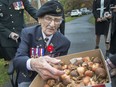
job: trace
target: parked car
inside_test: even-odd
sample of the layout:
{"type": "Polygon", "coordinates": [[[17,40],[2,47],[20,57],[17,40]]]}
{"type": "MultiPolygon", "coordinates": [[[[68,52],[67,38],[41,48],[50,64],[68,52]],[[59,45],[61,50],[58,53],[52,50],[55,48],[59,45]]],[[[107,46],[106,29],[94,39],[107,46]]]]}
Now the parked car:
{"type": "Polygon", "coordinates": [[[67,12],[65,15],[66,17],[70,16],[71,12],[67,12]]]}
{"type": "Polygon", "coordinates": [[[70,17],[77,16],[81,16],[82,14],[82,12],[81,12],[77,9],[73,10],[72,10],[70,15],[72,16],[70,17]]]}
{"type": "Polygon", "coordinates": [[[90,9],[89,11],[85,6],[85,8],[81,8],[80,10],[82,13],[83,14],[89,14],[90,13],[90,9]]]}

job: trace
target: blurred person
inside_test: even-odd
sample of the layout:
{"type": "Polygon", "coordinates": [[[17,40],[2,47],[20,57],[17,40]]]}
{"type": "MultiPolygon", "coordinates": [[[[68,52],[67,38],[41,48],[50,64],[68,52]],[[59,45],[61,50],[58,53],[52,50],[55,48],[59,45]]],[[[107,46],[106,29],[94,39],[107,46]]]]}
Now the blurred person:
{"type": "Polygon", "coordinates": [[[59,75],[63,74],[63,72],[53,68],[49,68],[52,67],[47,63],[56,63],[52,61],[54,61],[57,60],[53,58],[54,57],[66,55],[70,46],[70,41],[62,34],[58,31],[59,27],[63,20],[62,16],[63,14],[63,8],[61,4],[59,2],[55,1],[49,1],[42,5],[41,7],[38,11],[37,13],[38,21],[39,25],[28,28],[22,30],[21,38],[21,42],[18,49],[15,57],[13,62],[16,69],[18,69],[20,72],[18,78],[18,87],[29,87],[30,84],[36,75],[38,74],[44,79],[50,78],[54,78],[57,79],[59,75]],[[52,59],[48,57],[49,55],[52,59]],[[48,56],[46,56],[47,54],[48,56]]]}
{"type": "Polygon", "coordinates": [[[109,52],[110,54],[107,60],[106,61],[106,62],[108,66],[109,71],[111,76],[112,77],[116,76],[116,0],[111,0],[111,5],[112,17],[112,21],[111,34],[111,39],[110,37],[111,41],[110,39],[110,45],[109,52]]]}
{"type": "Polygon", "coordinates": [[[62,22],[59,28],[60,32],[64,35],[65,35],[65,14],[63,12],[63,16],[62,16],[64,20],[62,22]]]}
{"type": "MultiPolygon", "coordinates": [[[[106,42],[108,32],[109,28],[109,25],[110,21],[109,20],[111,17],[109,10],[110,4],[110,0],[94,0],[93,3],[93,13],[95,20],[95,28],[96,40],[96,44],[95,49],[98,49],[99,47],[100,39],[101,35],[104,35],[105,41],[106,42]]],[[[106,55],[107,57],[107,53],[109,52],[109,44],[106,44],[106,55]]]]}
{"type": "MultiPolygon", "coordinates": [[[[65,34],[65,13],[63,9],[63,15],[62,16],[63,20],[59,28],[59,30],[64,36],[65,34]]],[[[59,1],[59,0],[55,0],[57,1],[59,1]]],[[[54,0],[52,0],[54,1],[56,1],[54,0]]]]}
{"type": "Polygon", "coordinates": [[[111,0],[112,2],[111,1],[112,7],[111,6],[112,14],[112,22],[111,35],[110,48],[109,50],[110,54],[109,56],[111,57],[111,56],[116,54],[116,0],[111,0]]]}
{"type": "Polygon", "coordinates": [[[33,18],[37,19],[36,16],[36,14],[37,10],[33,7],[31,5],[29,1],[27,0],[0,0],[0,49],[2,53],[1,53],[4,58],[5,61],[9,61],[14,58],[18,45],[19,47],[20,38],[20,34],[22,30],[22,28],[26,27],[25,26],[24,19],[24,10],[26,10],[33,18]]]}
{"type": "Polygon", "coordinates": [[[111,76],[112,77],[116,76],[116,54],[112,56],[107,59],[106,62],[107,65],[111,76]]]}

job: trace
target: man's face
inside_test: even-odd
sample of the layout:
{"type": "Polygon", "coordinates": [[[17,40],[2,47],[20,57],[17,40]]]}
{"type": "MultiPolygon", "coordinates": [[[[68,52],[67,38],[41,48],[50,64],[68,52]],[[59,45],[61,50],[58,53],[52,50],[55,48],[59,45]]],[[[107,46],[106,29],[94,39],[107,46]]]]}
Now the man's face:
{"type": "Polygon", "coordinates": [[[59,27],[63,19],[62,20],[62,16],[57,16],[45,15],[45,16],[38,19],[39,23],[41,24],[42,30],[45,34],[47,36],[49,36],[55,33],[59,27]]]}

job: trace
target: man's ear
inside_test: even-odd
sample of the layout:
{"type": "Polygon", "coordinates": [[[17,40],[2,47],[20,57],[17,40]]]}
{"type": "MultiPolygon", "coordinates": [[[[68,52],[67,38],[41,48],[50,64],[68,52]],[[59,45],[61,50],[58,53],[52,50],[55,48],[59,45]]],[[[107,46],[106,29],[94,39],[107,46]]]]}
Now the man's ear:
{"type": "Polygon", "coordinates": [[[41,20],[42,20],[39,16],[38,20],[38,24],[41,25],[41,20]]]}

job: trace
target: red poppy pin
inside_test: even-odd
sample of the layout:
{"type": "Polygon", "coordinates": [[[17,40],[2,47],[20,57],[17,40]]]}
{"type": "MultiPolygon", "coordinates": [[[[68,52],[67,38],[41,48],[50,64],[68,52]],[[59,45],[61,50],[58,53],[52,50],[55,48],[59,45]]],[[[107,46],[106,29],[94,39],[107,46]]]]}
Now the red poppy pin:
{"type": "Polygon", "coordinates": [[[54,49],[53,45],[48,45],[46,48],[46,50],[51,53],[52,53],[54,49]]]}

